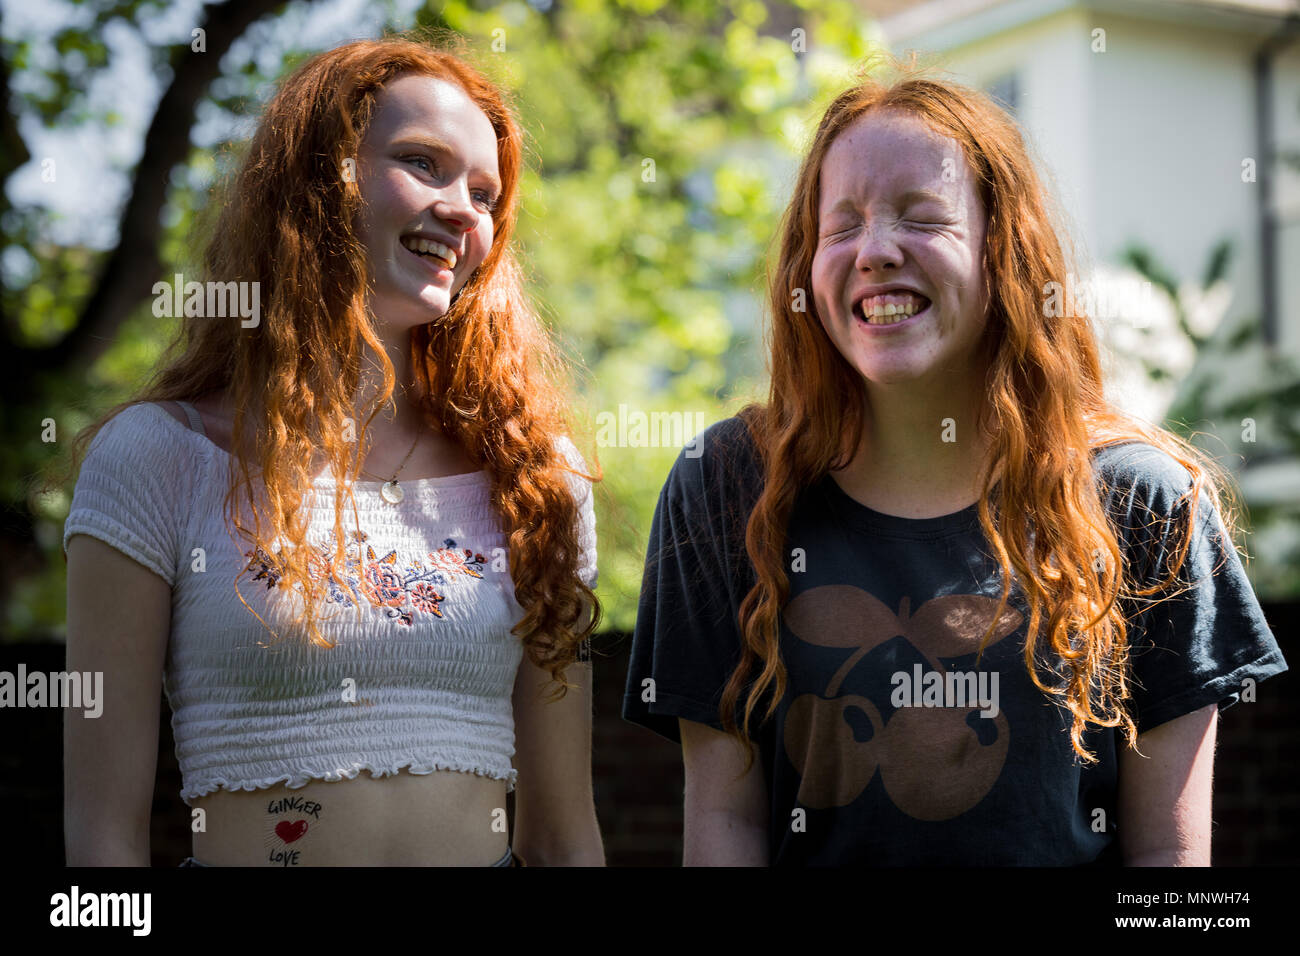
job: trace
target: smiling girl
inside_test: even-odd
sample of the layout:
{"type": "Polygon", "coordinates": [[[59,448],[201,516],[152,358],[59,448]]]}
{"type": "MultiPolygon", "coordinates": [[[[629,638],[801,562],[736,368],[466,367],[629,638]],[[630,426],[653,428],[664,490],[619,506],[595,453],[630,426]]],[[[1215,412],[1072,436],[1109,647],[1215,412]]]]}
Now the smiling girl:
{"type": "Polygon", "coordinates": [[[1124,415],[1105,400],[1092,324],[1086,315],[1058,317],[1043,302],[1050,283],[1065,281],[1067,264],[1032,165],[1013,122],[982,94],[912,75],[889,86],[869,81],[838,96],[824,114],[795,185],[770,283],[772,380],[769,400],[707,430],[698,457],[680,456],[661,494],[652,529],[623,715],[682,744],[686,774],[684,859],[687,864],[796,865],[960,865],[1209,864],[1212,757],[1218,711],[1258,681],[1287,669],[1220,517],[1215,465],[1173,434],[1124,415]]]}
{"type": "Polygon", "coordinates": [[[592,486],[565,426],[566,396],[547,334],[525,299],[511,246],[522,166],[521,131],[498,90],[461,58],[415,41],[390,39],[351,43],[313,58],[282,82],[230,186],[203,263],[211,281],[258,283],[263,313],[246,329],[239,319],[187,314],[173,357],[142,392],[82,435],[91,439],[63,536],[68,558],[68,667],[105,673],[106,708],[100,721],[69,714],[66,729],[66,852],[70,864],[148,864],[160,681],[169,695],[185,800],[196,812],[192,865],[511,865],[516,853],[534,864],[603,863],[590,781],[591,682],[583,648],[598,619],[592,486]],[[513,850],[505,824],[506,794],[517,782],[513,850]]]}

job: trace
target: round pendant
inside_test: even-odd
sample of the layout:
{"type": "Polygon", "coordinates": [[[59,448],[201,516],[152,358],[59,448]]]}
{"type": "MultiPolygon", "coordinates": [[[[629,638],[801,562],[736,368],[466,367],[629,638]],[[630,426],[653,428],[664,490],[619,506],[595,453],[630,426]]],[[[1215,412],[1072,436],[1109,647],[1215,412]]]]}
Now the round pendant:
{"type": "Polygon", "coordinates": [[[404,492],[395,480],[384,484],[381,489],[381,495],[386,502],[393,504],[398,504],[404,499],[404,492]]]}

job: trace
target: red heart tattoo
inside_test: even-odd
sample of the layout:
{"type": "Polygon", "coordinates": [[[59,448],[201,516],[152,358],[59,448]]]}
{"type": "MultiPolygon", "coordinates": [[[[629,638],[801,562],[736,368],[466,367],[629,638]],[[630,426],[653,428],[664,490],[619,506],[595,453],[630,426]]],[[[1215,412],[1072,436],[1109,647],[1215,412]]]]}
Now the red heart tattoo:
{"type": "Polygon", "coordinates": [[[276,835],[282,839],[286,844],[294,842],[302,837],[307,832],[308,824],[306,820],[300,820],[293,823],[286,821],[282,821],[276,824],[275,829],[276,835]]]}

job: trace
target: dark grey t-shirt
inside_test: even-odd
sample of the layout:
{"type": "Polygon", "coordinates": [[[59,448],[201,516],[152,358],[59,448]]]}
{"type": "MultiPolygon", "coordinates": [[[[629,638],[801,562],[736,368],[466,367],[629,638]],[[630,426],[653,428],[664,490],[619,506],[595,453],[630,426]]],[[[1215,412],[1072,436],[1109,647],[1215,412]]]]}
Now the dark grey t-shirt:
{"type": "MultiPolygon", "coordinates": [[[[1002,580],[978,522],[977,505],[937,519],[906,519],[877,512],[848,497],[829,475],[800,494],[788,527],[785,551],[791,596],[781,615],[780,646],[789,684],[774,716],[754,731],[770,802],[770,859],[773,865],[1076,865],[1117,863],[1117,730],[1089,727],[1083,743],[1100,761],[1085,767],[1070,748],[1068,713],[1030,682],[1023,655],[1028,610],[1016,587],[976,667],[976,651],[996,608],[1002,580]]],[[[661,494],[653,522],[623,707],[623,716],[677,742],[679,717],[719,729],[721,692],[740,657],[738,611],[755,578],[744,548],[744,527],[762,483],[757,457],[745,425],[734,417],[714,425],[700,438],[700,456],[680,455],[661,494]]],[[[1287,667],[1217,514],[1202,494],[1195,536],[1179,580],[1197,583],[1193,590],[1162,603],[1128,604],[1133,687],[1129,706],[1140,733],[1217,701],[1221,709],[1236,701],[1247,677],[1259,682],[1287,667]]],[[[1187,504],[1175,505],[1192,481],[1176,460],[1147,443],[1131,442],[1094,451],[1094,466],[1132,571],[1147,585],[1162,580],[1187,504]],[[1172,526],[1152,521],[1174,513],[1172,526]]]]}

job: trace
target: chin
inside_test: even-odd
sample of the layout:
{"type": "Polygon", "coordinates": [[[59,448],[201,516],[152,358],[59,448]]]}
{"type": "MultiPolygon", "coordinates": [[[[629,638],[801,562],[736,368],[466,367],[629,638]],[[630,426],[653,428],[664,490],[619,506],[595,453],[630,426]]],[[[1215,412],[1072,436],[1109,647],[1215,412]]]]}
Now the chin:
{"type": "Polygon", "coordinates": [[[904,383],[922,376],[923,370],[895,366],[883,367],[866,362],[858,361],[851,364],[863,379],[874,384],[885,386],[904,383]]]}
{"type": "Polygon", "coordinates": [[[451,296],[443,290],[437,290],[431,293],[426,292],[418,297],[414,307],[407,310],[417,324],[429,322],[441,317],[449,310],[451,296]]]}
{"type": "Polygon", "coordinates": [[[408,330],[433,323],[445,315],[448,310],[443,304],[436,305],[423,300],[413,307],[408,299],[398,308],[391,308],[387,311],[382,311],[384,307],[379,305],[380,312],[372,310],[372,315],[383,325],[395,330],[408,330]],[[389,317],[386,321],[380,317],[385,315],[389,317]]]}

